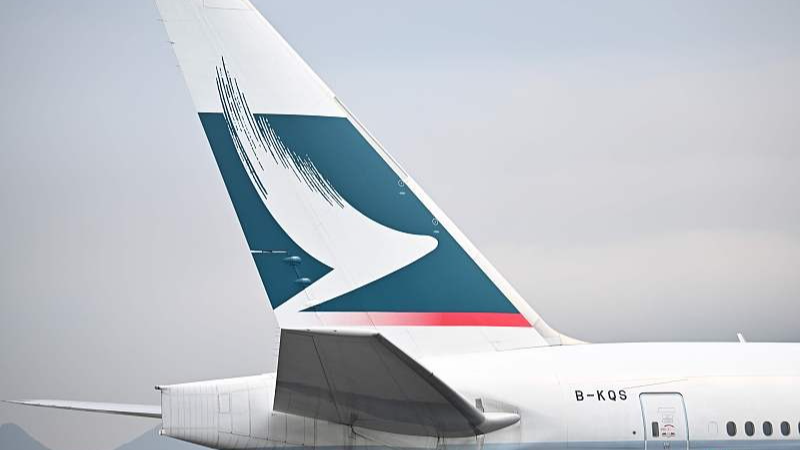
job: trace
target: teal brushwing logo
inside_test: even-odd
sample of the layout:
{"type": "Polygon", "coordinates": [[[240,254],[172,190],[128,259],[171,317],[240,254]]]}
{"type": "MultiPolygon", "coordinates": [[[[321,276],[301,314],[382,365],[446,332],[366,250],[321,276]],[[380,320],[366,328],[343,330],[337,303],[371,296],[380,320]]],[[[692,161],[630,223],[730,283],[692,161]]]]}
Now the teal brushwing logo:
{"type": "Polygon", "coordinates": [[[253,113],[241,86],[224,62],[217,69],[217,86],[223,113],[201,113],[200,117],[241,224],[272,307],[294,311],[457,312],[517,312],[513,306],[347,118],[253,113]]]}

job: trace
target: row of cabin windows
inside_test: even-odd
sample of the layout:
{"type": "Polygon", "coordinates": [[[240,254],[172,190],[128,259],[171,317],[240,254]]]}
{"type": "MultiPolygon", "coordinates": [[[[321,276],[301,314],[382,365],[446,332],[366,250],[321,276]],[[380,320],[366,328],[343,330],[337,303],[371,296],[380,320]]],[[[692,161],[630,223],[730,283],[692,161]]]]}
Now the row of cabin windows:
{"type": "MultiPolygon", "coordinates": [[[[762,432],[764,436],[771,436],[773,433],[773,425],[769,420],[762,423],[762,432]]],[[[747,436],[750,437],[754,436],[755,432],[755,426],[753,422],[747,421],[744,427],[744,431],[747,436]]],[[[730,421],[726,424],[727,434],[732,437],[736,436],[737,432],[736,422],[730,421]]],[[[791,424],[785,421],[780,424],[780,431],[783,436],[789,436],[791,433],[791,424]]],[[[800,431],[800,423],[798,423],[798,431],[800,431]]]]}

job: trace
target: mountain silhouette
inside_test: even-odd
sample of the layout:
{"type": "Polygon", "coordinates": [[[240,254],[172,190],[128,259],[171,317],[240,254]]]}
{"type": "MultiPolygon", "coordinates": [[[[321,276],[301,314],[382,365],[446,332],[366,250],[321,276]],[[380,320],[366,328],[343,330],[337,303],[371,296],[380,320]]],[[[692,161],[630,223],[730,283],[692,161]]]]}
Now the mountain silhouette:
{"type": "Polygon", "coordinates": [[[11,423],[0,425],[0,450],[50,450],[34,439],[18,426],[11,423]]]}
{"type": "MultiPolygon", "coordinates": [[[[173,439],[162,437],[158,435],[157,429],[152,429],[129,442],[118,447],[114,450],[199,450],[206,448],[173,439]]],[[[15,424],[11,423],[0,425],[0,450],[50,450],[32,437],[24,430],[15,424]]]]}

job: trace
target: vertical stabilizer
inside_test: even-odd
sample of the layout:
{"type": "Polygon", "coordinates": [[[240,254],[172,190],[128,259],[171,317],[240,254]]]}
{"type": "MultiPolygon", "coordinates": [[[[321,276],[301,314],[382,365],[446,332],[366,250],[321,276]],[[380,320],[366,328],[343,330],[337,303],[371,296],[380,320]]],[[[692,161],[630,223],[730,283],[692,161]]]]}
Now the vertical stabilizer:
{"type": "Polygon", "coordinates": [[[282,328],[365,327],[377,330],[413,354],[490,350],[566,343],[565,338],[547,326],[531,308],[357,120],[254,7],[245,0],[160,0],[156,1],[198,113],[231,198],[268,297],[282,328]]]}

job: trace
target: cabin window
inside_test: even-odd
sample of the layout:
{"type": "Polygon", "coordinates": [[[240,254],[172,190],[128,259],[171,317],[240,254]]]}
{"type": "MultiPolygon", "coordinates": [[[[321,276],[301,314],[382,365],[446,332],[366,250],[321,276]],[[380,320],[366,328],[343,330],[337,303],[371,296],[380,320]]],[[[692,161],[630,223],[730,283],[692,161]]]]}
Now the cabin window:
{"type": "Polygon", "coordinates": [[[790,428],[790,424],[787,422],[785,421],[781,423],[781,432],[783,436],[789,436],[790,432],[791,432],[790,428]]]}
{"type": "Polygon", "coordinates": [[[771,436],[773,432],[773,427],[771,422],[767,421],[765,421],[762,428],[763,430],[763,434],[766,436],[771,436]]]}
{"type": "Polygon", "coordinates": [[[747,436],[753,436],[755,432],[755,427],[753,423],[749,421],[745,423],[745,432],[747,436]]]}
{"type": "Polygon", "coordinates": [[[660,436],[659,427],[658,422],[655,422],[655,421],[651,423],[652,432],[652,436],[655,438],[661,437],[660,436]]]}
{"type": "Polygon", "coordinates": [[[726,425],[727,434],[732,437],[736,436],[737,428],[735,422],[729,421],[726,425]]]}

